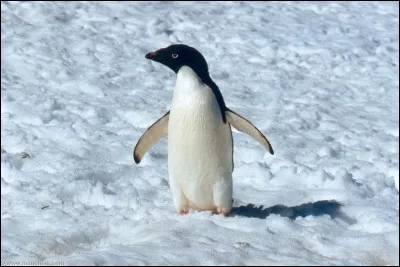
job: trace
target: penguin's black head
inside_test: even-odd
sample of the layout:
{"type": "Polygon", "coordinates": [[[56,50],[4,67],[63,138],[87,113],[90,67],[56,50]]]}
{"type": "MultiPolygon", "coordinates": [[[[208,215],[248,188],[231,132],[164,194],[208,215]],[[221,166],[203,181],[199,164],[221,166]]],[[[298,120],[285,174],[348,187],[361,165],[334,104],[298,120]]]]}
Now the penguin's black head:
{"type": "Polygon", "coordinates": [[[192,47],[186,45],[180,44],[174,44],[156,51],[148,53],[145,57],[152,60],[160,63],[170,68],[177,74],[181,67],[186,66],[190,67],[198,76],[202,81],[210,87],[214,94],[218,102],[221,111],[222,117],[223,122],[226,123],[226,117],[225,112],[226,106],[223,98],[218,86],[214,83],[209,75],[207,63],[204,57],[199,51],[192,47]]]}
{"type": "Polygon", "coordinates": [[[168,67],[177,73],[182,66],[187,66],[191,68],[196,72],[199,77],[208,77],[208,67],[205,59],[199,51],[192,47],[186,45],[180,44],[176,44],[163,48],[153,52],[146,54],[145,58],[158,62],[168,67]]]}

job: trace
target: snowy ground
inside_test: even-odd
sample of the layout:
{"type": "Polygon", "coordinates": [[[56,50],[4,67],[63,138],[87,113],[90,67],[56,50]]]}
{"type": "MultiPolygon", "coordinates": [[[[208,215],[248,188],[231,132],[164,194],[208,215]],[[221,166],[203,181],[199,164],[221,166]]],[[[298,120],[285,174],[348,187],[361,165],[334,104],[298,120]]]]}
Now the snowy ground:
{"type": "Polygon", "coordinates": [[[399,2],[64,2],[11,2],[1,1],[1,264],[11,264],[17,261],[101,265],[181,265],[185,264],[212,265],[307,265],[399,265],[399,31],[399,2]],[[231,217],[193,211],[184,217],[175,213],[168,184],[166,137],[154,146],[138,166],[132,159],[133,146],[146,128],[169,109],[176,74],[163,66],[145,59],[144,54],[174,43],[185,43],[199,49],[208,61],[211,75],[220,88],[228,106],[251,120],[270,140],[275,151],[273,156],[247,135],[234,131],[234,208],[231,217]],[[31,157],[22,158],[20,152],[27,152],[31,157]]]}

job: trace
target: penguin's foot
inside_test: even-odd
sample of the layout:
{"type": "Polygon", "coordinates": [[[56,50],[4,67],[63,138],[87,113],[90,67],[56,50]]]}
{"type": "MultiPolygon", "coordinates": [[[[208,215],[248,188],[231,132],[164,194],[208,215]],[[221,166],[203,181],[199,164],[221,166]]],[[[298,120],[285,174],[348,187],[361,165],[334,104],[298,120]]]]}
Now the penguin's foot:
{"type": "Polygon", "coordinates": [[[183,209],[179,211],[180,216],[181,215],[185,215],[188,214],[188,209],[183,209]]]}
{"type": "Polygon", "coordinates": [[[216,212],[217,214],[221,214],[225,216],[225,217],[228,216],[229,212],[228,213],[225,209],[219,208],[217,208],[216,212]]]}

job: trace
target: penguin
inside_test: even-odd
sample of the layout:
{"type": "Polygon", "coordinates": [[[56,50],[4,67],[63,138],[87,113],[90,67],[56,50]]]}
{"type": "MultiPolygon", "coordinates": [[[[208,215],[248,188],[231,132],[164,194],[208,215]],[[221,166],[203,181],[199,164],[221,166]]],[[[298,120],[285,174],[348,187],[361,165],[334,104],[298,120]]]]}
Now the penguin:
{"type": "Polygon", "coordinates": [[[202,54],[194,48],[184,44],[174,44],[146,54],[145,58],[166,66],[176,73],[176,80],[170,110],[148,128],[137,142],[133,151],[134,163],[139,164],[145,153],[163,137],[168,136],[168,167],[169,183],[174,205],[177,212],[182,215],[187,214],[190,209],[209,211],[227,216],[232,208],[232,173],[234,169],[233,156],[233,139],[231,126],[238,130],[251,136],[273,155],[274,151],[268,139],[247,119],[227,107],[219,88],[211,78],[209,74],[207,62],[202,54]]]}

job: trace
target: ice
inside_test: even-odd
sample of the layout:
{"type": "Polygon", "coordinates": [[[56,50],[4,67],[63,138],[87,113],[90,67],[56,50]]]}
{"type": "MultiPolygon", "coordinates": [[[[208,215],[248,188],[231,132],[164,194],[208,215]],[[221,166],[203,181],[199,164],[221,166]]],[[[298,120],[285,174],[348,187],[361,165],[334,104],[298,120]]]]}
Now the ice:
{"type": "Polygon", "coordinates": [[[2,265],[31,262],[45,263],[58,262],[67,265],[388,265],[399,265],[399,32],[398,2],[114,2],[26,2],[1,1],[1,253],[2,265]],[[176,75],[164,66],[145,59],[144,55],[173,43],[184,43],[201,51],[208,63],[211,76],[219,87],[228,107],[250,120],[262,131],[272,144],[275,154],[271,155],[249,136],[234,130],[234,207],[230,216],[215,215],[207,211],[191,211],[184,217],[175,212],[168,182],[167,155],[167,138],[163,139],[148,151],[139,166],[133,162],[133,148],[142,133],[169,109],[176,75]]]}

